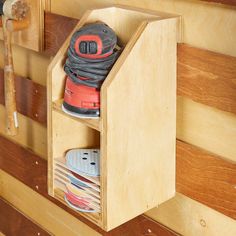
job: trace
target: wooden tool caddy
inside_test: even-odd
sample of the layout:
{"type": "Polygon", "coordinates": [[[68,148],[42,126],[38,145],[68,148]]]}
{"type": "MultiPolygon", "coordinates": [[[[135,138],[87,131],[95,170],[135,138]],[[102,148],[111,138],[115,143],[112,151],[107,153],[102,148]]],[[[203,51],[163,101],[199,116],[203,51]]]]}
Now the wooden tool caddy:
{"type": "Polygon", "coordinates": [[[101,93],[101,116],[98,120],[74,118],[64,113],[61,108],[65,85],[65,73],[63,69],[71,36],[70,35],[51,63],[48,70],[48,156],[49,160],[48,175],[48,187],[50,195],[66,204],[63,199],[65,187],[64,183],[68,183],[68,177],[71,173],[66,166],[64,156],[68,150],[76,148],[100,148],[101,152],[101,177],[88,179],[95,183],[101,210],[100,213],[77,213],[82,215],[105,230],[110,230],[160,204],[166,201],[175,195],[175,156],[176,134],[176,55],[177,33],[179,17],[161,12],[151,12],[117,6],[92,10],[86,12],[76,27],[75,31],[85,24],[100,21],[104,22],[115,31],[119,39],[119,45],[123,46],[123,51],[102,86],[101,93]]]}

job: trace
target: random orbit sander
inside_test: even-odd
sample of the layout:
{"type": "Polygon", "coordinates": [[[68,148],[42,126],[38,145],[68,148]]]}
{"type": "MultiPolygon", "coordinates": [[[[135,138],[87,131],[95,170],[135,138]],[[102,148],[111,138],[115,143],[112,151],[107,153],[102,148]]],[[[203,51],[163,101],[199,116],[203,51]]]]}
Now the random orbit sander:
{"type": "Polygon", "coordinates": [[[64,101],[62,107],[63,111],[70,115],[82,118],[98,118],[100,115],[100,92],[101,86],[106,77],[120,54],[120,50],[117,46],[117,37],[114,31],[110,27],[103,23],[95,23],[84,26],[73,34],[68,51],[68,57],[65,64],[64,69],[67,75],[64,97],[64,101]]]}

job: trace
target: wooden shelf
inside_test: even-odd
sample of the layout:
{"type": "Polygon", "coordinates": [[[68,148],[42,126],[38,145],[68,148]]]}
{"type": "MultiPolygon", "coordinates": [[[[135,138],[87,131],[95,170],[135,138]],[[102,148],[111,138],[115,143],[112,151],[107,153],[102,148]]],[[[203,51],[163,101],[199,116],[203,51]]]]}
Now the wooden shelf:
{"type": "Polygon", "coordinates": [[[84,124],[91,128],[96,129],[94,130],[100,131],[100,119],[87,119],[74,117],[67,114],[62,110],[62,107],[63,99],[60,99],[54,102],[53,103],[53,108],[57,111],[66,116],[74,120],[79,121],[79,122],[84,124]]]}
{"type": "MultiPolygon", "coordinates": [[[[83,176],[96,184],[97,189],[93,189],[99,194],[98,208],[102,210],[95,222],[91,216],[92,221],[105,230],[108,231],[168,200],[175,195],[175,168],[176,122],[176,83],[177,31],[180,18],[172,15],[160,12],[157,13],[122,7],[110,7],[102,9],[96,9],[86,12],[74,30],[81,28],[85,24],[100,21],[104,22],[116,32],[120,45],[124,49],[103,84],[101,90],[101,112],[102,116],[99,120],[78,118],[67,115],[61,110],[65,83],[65,74],[63,66],[70,41],[69,36],[49,66],[48,75],[48,149],[49,165],[48,172],[49,194],[63,202],[63,194],[66,190],[65,185],[70,184],[69,176],[72,170],[67,167],[64,158],[66,152],[71,149],[78,148],[100,148],[100,178],[96,179],[87,176],[83,176]]],[[[85,190],[91,196],[95,195],[90,192],[85,190]]],[[[89,213],[85,216],[89,219],[89,213]]]]}

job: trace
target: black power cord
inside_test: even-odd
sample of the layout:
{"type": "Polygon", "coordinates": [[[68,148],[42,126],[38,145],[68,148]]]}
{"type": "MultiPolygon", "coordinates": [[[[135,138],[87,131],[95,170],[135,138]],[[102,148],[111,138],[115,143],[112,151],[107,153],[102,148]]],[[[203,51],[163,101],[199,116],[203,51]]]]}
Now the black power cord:
{"type": "Polygon", "coordinates": [[[110,70],[120,54],[120,50],[115,49],[116,44],[117,42],[117,38],[113,30],[101,22],[100,24],[96,24],[95,31],[89,29],[90,25],[83,27],[78,31],[73,34],[68,51],[68,57],[65,64],[64,69],[66,73],[71,79],[75,84],[79,84],[99,89],[107,76],[110,70]],[[104,54],[107,53],[107,48],[109,48],[111,54],[107,56],[95,58],[87,58],[82,56],[77,53],[75,46],[78,39],[83,35],[89,34],[93,35],[97,33],[102,39],[103,36],[104,40],[104,54]],[[100,29],[100,32],[97,30],[100,29]],[[112,46],[105,46],[110,45],[112,46]]]}

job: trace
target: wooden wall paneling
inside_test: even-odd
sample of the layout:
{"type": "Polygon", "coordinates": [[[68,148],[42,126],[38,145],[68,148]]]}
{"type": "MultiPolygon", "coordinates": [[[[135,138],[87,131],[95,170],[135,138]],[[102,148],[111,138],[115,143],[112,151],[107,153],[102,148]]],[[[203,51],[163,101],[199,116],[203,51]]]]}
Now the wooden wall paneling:
{"type": "MultiPolygon", "coordinates": [[[[49,57],[42,54],[43,53],[38,53],[30,50],[26,50],[25,48],[15,45],[13,45],[13,51],[14,69],[16,74],[20,76],[29,78],[33,81],[36,82],[41,85],[46,85],[46,77],[47,69],[50,59],[49,57]]],[[[3,68],[3,55],[4,54],[0,53],[0,67],[3,68]]],[[[0,43],[0,51],[3,51],[3,44],[1,40],[0,43]]]]}
{"type": "Polygon", "coordinates": [[[183,97],[178,97],[177,104],[177,138],[188,143],[192,144],[214,153],[223,157],[224,158],[229,159],[235,162],[236,160],[236,151],[235,147],[236,139],[236,115],[226,112],[195,102],[187,98],[183,97]]]}
{"type": "Polygon", "coordinates": [[[13,205],[13,206],[43,227],[52,234],[60,236],[68,235],[75,236],[80,235],[97,236],[102,234],[96,232],[96,231],[69,214],[63,209],[62,209],[41,195],[40,195],[13,177],[0,170],[1,184],[2,185],[1,192],[1,196],[13,205]]]}
{"type": "MultiPolygon", "coordinates": [[[[45,0],[36,0],[38,1],[32,0],[25,0],[27,1],[30,8],[29,21],[29,27],[26,29],[19,32],[14,32],[12,35],[13,39],[13,43],[29,49],[37,51],[41,51],[43,49],[43,45],[44,25],[44,18],[45,0]]],[[[3,39],[2,35],[2,31],[0,34],[0,39],[3,39]]]]}
{"type": "Polygon", "coordinates": [[[0,198],[0,213],[1,211],[0,218],[0,231],[6,235],[9,236],[30,235],[35,235],[46,236],[50,235],[50,234],[34,223],[27,218],[0,198]]]}
{"type": "Polygon", "coordinates": [[[236,34],[234,34],[236,26],[236,12],[234,7],[221,7],[225,5],[215,4],[207,4],[201,1],[193,1],[179,0],[177,3],[176,0],[134,0],[130,1],[126,0],[116,0],[112,1],[104,0],[103,1],[97,0],[86,1],[80,0],[72,0],[68,1],[64,0],[59,1],[55,0],[51,0],[51,12],[64,15],[71,17],[78,18],[89,8],[99,7],[114,4],[121,4],[148,9],[168,12],[181,15],[183,19],[183,40],[184,42],[197,47],[206,49],[234,56],[236,56],[236,49],[235,44],[236,38],[236,34]]]}
{"type": "MultiPolygon", "coordinates": [[[[76,235],[97,236],[95,235],[112,236],[116,236],[125,235],[129,236],[138,235],[142,236],[149,235],[160,233],[163,236],[177,236],[178,234],[171,230],[155,222],[144,216],[140,216],[108,233],[103,231],[90,223],[89,226],[80,221],[48,200],[32,190],[11,176],[0,170],[0,176],[2,180],[2,186],[1,193],[2,197],[8,200],[15,207],[29,217],[45,228],[49,232],[58,236],[71,235],[71,236],[76,235]]],[[[1,221],[0,223],[0,230],[1,228],[1,221]]]]}
{"type": "Polygon", "coordinates": [[[44,52],[45,54],[50,56],[55,55],[62,45],[68,36],[72,31],[77,24],[78,23],[78,19],[74,19],[69,17],[62,16],[47,12],[45,15],[45,39],[44,52]]]}
{"type": "MultiPolygon", "coordinates": [[[[32,80],[18,76],[17,75],[15,79],[16,89],[16,93],[17,111],[26,116],[46,126],[47,122],[46,116],[47,109],[46,92],[46,88],[43,86],[39,84],[33,82],[32,80]]],[[[0,70],[0,104],[4,104],[4,79],[3,70],[0,70]]]]}
{"type": "MultiPolygon", "coordinates": [[[[234,201],[236,192],[235,188],[236,184],[236,164],[225,160],[213,154],[181,141],[177,141],[177,191],[210,207],[236,220],[236,202],[234,201]]],[[[5,138],[0,136],[0,161],[1,169],[19,180],[42,195],[50,200],[54,199],[47,194],[47,162],[28,150],[25,149],[18,145],[13,143],[5,138]]],[[[54,202],[59,202],[55,200],[54,202]]]]}
{"type": "MultiPolygon", "coordinates": [[[[37,122],[34,121],[29,118],[19,114],[18,118],[19,120],[19,124],[20,126],[18,135],[13,137],[7,136],[10,140],[21,145],[26,148],[33,150],[36,153],[43,158],[47,158],[47,132],[46,127],[37,122]]],[[[5,107],[1,105],[0,106],[0,134],[4,136],[6,136],[5,121],[5,107]]]]}
{"type": "Polygon", "coordinates": [[[231,236],[236,236],[236,228],[235,219],[224,216],[220,213],[204,205],[181,194],[177,193],[176,197],[161,205],[157,208],[155,208],[146,213],[150,217],[159,222],[176,231],[181,235],[190,236],[202,235],[207,236],[220,236],[224,235],[231,236]]]}
{"type": "Polygon", "coordinates": [[[197,48],[195,48],[185,44],[178,44],[178,95],[182,96],[187,97],[197,102],[205,104],[209,106],[217,108],[224,111],[229,112],[236,114],[236,57],[233,57],[197,48]]]}
{"type": "Polygon", "coordinates": [[[177,174],[176,187],[178,192],[183,194],[216,210],[236,220],[236,162],[232,163],[203,150],[183,142],[177,140],[177,153],[176,168],[177,174]]]}

